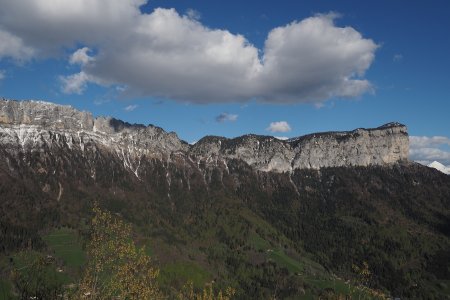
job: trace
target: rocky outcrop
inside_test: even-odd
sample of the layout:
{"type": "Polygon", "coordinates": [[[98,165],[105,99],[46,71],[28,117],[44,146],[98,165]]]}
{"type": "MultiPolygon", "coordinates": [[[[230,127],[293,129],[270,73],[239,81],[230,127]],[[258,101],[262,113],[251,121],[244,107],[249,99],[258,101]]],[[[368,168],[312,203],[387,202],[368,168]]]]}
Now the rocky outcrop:
{"type": "Polygon", "coordinates": [[[201,160],[241,159],[256,169],[262,171],[288,172],[297,169],[317,169],[325,167],[356,166],[385,165],[408,160],[409,142],[406,126],[398,123],[390,123],[374,129],[358,129],[348,132],[329,132],[312,134],[284,141],[267,136],[248,135],[233,139],[228,139],[212,137],[206,137],[194,145],[191,151],[201,160]]]}
{"type": "Polygon", "coordinates": [[[24,101],[0,100],[0,135],[3,144],[9,144],[9,146],[19,145],[23,148],[38,149],[42,143],[50,143],[51,139],[59,141],[61,138],[70,148],[77,147],[84,151],[85,146],[94,144],[99,147],[103,147],[121,154],[123,156],[131,156],[135,158],[142,155],[155,156],[161,158],[173,152],[188,150],[188,144],[180,140],[174,132],[168,133],[158,127],[151,125],[147,126],[131,124],[109,117],[99,117],[94,119],[91,113],[78,111],[70,106],[66,106],[40,101],[24,101]]]}
{"type": "Polygon", "coordinates": [[[94,121],[92,114],[87,112],[81,112],[67,105],[59,105],[47,102],[39,101],[16,101],[6,100],[0,100],[0,124],[5,125],[31,125],[43,127],[49,129],[83,130],[90,131],[93,129],[94,121]]]}
{"type": "Polygon", "coordinates": [[[185,161],[202,163],[206,166],[214,167],[219,165],[227,167],[227,162],[235,159],[244,161],[254,169],[259,171],[290,172],[296,169],[319,169],[324,167],[386,165],[408,160],[409,141],[406,126],[398,123],[390,123],[374,129],[358,129],[348,132],[329,132],[312,134],[284,141],[269,136],[247,135],[232,139],[209,136],[202,139],[192,146],[179,139],[175,133],[168,133],[158,127],[151,125],[147,126],[131,124],[108,117],[93,118],[91,113],[79,111],[71,107],[38,101],[24,101],[0,100],[0,146],[11,151],[37,151],[44,144],[48,145],[57,144],[76,149],[82,152],[88,147],[111,152],[123,160],[124,164],[137,175],[141,159],[145,157],[167,160],[174,156],[182,157],[185,161]]]}
{"type": "Polygon", "coordinates": [[[409,149],[409,140],[406,126],[398,123],[390,123],[374,129],[359,129],[349,132],[335,132],[316,134],[310,135],[291,141],[292,146],[295,153],[295,157],[292,164],[293,168],[310,168],[317,169],[323,167],[384,165],[407,160],[409,149]]]}

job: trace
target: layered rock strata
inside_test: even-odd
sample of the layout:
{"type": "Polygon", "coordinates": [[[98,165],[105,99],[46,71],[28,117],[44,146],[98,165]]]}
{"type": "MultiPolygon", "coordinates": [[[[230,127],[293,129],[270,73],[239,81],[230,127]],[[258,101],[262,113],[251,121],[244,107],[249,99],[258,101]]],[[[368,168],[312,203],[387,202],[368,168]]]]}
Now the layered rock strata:
{"type": "Polygon", "coordinates": [[[2,99],[0,103],[0,145],[9,151],[39,151],[43,144],[49,145],[53,143],[64,144],[70,149],[75,148],[83,152],[86,146],[93,147],[114,153],[137,175],[140,161],[143,157],[167,159],[177,156],[189,161],[210,166],[222,165],[227,166],[227,161],[234,159],[242,160],[254,169],[259,171],[290,172],[297,169],[318,169],[326,167],[342,167],[380,165],[387,165],[408,160],[409,140],[406,126],[398,123],[391,123],[372,129],[358,129],[347,132],[329,132],[312,134],[283,141],[270,136],[247,135],[231,139],[221,137],[207,136],[192,146],[179,139],[175,133],[168,133],[156,126],[133,125],[110,117],[102,117],[94,118],[91,113],[79,111],[71,107],[38,101],[18,101],[2,99]]]}

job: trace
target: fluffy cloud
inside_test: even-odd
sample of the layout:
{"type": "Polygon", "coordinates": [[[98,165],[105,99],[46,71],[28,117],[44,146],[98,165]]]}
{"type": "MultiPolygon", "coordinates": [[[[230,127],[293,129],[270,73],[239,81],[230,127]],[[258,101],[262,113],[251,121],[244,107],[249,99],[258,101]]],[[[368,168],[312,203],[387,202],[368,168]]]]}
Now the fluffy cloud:
{"type": "Polygon", "coordinates": [[[1,30],[0,26],[0,59],[5,58],[11,58],[17,61],[21,62],[28,59],[34,55],[34,51],[31,47],[25,46],[21,38],[13,35],[8,32],[1,30]]]}
{"type": "Polygon", "coordinates": [[[87,64],[93,60],[93,57],[89,56],[88,53],[91,50],[87,47],[83,47],[74,52],[70,57],[69,62],[71,64],[79,64],[83,66],[87,64]]]}
{"type": "Polygon", "coordinates": [[[147,1],[141,0],[78,0],[74,1],[58,0],[24,0],[20,1],[0,0],[0,27],[17,37],[28,47],[34,50],[34,55],[46,57],[50,55],[58,54],[62,47],[72,47],[79,43],[83,43],[95,46],[97,45],[105,48],[109,45],[115,47],[114,45],[126,39],[126,35],[135,26],[134,18],[140,15],[139,7],[147,1]]]}
{"type": "Polygon", "coordinates": [[[129,105],[125,107],[124,110],[128,112],[134,111],[134,110],[140,106],[137,105],[129,105]]]}
{"type": "Polygon", "coordinates": [[[217,122],[221,122],[220,123],[228,121],[233,122],[237,120],[238,116],[239,115],[235,114],[222,113],[215,118],[217,122]]]}
{"type": "Polygon", "coordinates": [[[190,8],[186,11],[186,15],[190,18],[196,20],[200,20],[201,16],[200,12],[194,9],[190,8]]]}
{"type": "Polygon", "coordinates": [[[271,122],[268,128],[265,129],[273,133],[278,132],[287,132],[291,131],[291,128],[289,124],[285,121],[279,121],[277,122],[271,122]]]}
{"type": "MultiPolygon", "coordinates": [[[[82,94],[87,87],[88,83],[94,83],[98,85],[107,86],[112,84],[106,81],[102,78],[96,77],[82,70],[81,72],[66,76],[59,76],[59,80],[61,84],[61,91],[66,94],[82,94]]],[[[116,86],[116,90],[121,91],[123,87],[119,86],[116,86]]]]}
{"type": "Polygon", "coordinates": [[[81,0],[77,1],[53,0],[30,0],[18,1],[0,0],[1,9],[0,14],[0,34],[7,35],[7,46],[0,46],[0,58],[15,54],[15,58],[46,57],[60,54],[61,49],[66,49],[81,44],[87,46],[75,51],[69,59],[71,64],[80,64],[82,72],[63,78],[68,80],[69,85],[64,82],[63,91],[81,93],[89,80],[101,85],[117,84],[127,87],[124,92],[133,95],[158,97],[198,103],[235,102],[256,99],[260,101],[280,103],[320,102],[333,97],[356,97],[371,90],[371,85],[364,77],[364,73],[372,63],[377,46],[372,40],[364,38],[352,27],[337,27],[334,22],[336,14],[318,15],[274,29],[269,33],[263,49],[258,49],[247,41],[245,37],[225,30],[208,28],[199,22],[197,14],[193,10],[181,15],[172,9],[157,8],[150,14],[142,13],[139,8],[146,0],[81,0]],[[94,57],[89,56],[87,47],[97,50],[94,57]]]}
{"type": "Polygon", "coordinates": [[[82,94],[86,88],[87,84],[89,81],[89,77],[85,72],[81,72],[75,74],[64,77],[65,76],[61,76],[60,79],[62,86],[61,88],[64,93],[69,94],[82,94]]]}
{"type": "Polygon", "coordinates": [[[286,26],[274,29],[270,32],[265,44],[261,80],[263,93],[259,96],[267,101],[296,102],[302,101],[317,102],[334,97],[355,97],[371,89],[371,85],[367,80],[361,79],[373,60],[377,46],[372,40],[364,39],[359,32],[350,27],[339,28],[334,25],[335,14],[328,15],[318,15],[299,22],[294,22],[286,26]]]}
{"type": "Polygon", "coordinates": [[[450,146],[450,138],[439,136],[428,137],[426,136],[410,136],[410,150],[409,154],[411,159],[420,163],[427,165],[434,161],[437,161],[445,165],[450,165],[450,152],[446,151],[443,147],[450,146]]]}
{"type": "Polygon", "coordinates": [[[450,147],[450,138],[442,136],[435,136],[431,137],[423,136],[411,136],[409,137],[410,143],[410,147],[413,148],[433,147],[441,145],[449,145],[450,147]]]}

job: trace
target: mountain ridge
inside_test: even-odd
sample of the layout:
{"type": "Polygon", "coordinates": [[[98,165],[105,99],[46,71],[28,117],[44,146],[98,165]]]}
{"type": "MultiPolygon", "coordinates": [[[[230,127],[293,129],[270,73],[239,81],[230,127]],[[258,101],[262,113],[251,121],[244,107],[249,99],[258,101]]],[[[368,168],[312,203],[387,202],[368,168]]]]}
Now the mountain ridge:
{"type": "Polygon", "coordinates": [[[322,132],[309,134],[283,141],[271,136],[249,134],[233,138],[205,136],[192,146],[182,140],[173,132],[167,132],[163,129],[154,125],[131,124],[111,117],[94,117],[90,112],[80,111],[68,105],[61,105],[40,101],[20,101],[2,99],[0,103],[0,127],[5,140],[18,140],[22,147],[30,141],[40,140],[39,135],[49,131],[62,133],[69,142],[82,146],[86,141],[92,141],[113,148],[117,152],[122,152],[122,156],[129,154],[137,159],[142,155],[148,155],[153,157],[166,158],[175,153],[182,153],[188,158],[215,164],[233,159],[243,160],[253,168],[260,171],[291,172],[296,169],[319,169],[323,167],[382,165],[408,161],[409,140],[406,125],[393,122],[374,128],[360,128],[350,131],[322,132]]]}

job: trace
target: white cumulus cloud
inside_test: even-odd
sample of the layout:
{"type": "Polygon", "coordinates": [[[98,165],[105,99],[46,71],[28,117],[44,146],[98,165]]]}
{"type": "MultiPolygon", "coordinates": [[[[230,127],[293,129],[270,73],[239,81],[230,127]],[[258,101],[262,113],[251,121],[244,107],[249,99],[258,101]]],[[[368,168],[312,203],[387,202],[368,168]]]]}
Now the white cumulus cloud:
{"type": "Polygon", "coordinates": [[[294,22],[286,26],[273,29],[266,40],[263,61],[264,65],[261,76],[262,90],[265,92],[260,95],[265,101],[290,102],[317,102],[334,97],[355,97],[371,89],[371,84],[362,77],[374,59],[374,52],[378,46],[371,40],[364,39],[359,32],[350,27],[338,27],[334,25],[335,14],[313,16],[300,22],[294,22]]]}
{"type": "Polygon", "coordinates": [[[194,9],[190,8],[188,10],[187,8],[186,15],[190,18],[196,20],[198,20],[202,17],[201,16],[200,12],[194,9]]]}
{"type": "Polygon", "coordinates": [[[237,114],[222,113],[215,118],[217,122],[221,123],[226,121],[233,122],[237,120],[238,116],[237,114]]]}
{"type": "Polygon", "coordinates": [[[124,110],[128,112],[134,111],[134,110],[140,106],[137,105],[129,105],[125,107],[124,110]]]}
{"type": "Polygon", "coordinates": [[[441,145],[449,145],[450,147],[450,138],[443,136],[434,136],[430,137],[426,136],[411,136],[409,137],[410,143],[410,147],[413,148],[433,147],[441,145]]]}
{"type": "Polygon", "coordinates": [[[285,121],[278,121],[276,122],[271,122],[268,128],[265,129],[273,133],[278,132],[287,132],[291,131],[291,128],[289,124],[285,121]]]}
{"type": "Polygon", "coordinates": [[[76,64],[85,65],[93,60],[93,57],[89,56],[88,53],[91,50],[87,47],[84,47],[77,50],[70,56],[69,63],[72,64],[76,64]]]}
{"type": "Polygon", "coordinates": [[[139,7],[147,2],[143,0],[77,0],[73,1],[61,0],[24,0],[18,1],[0,0],[0,27],[22,41],[24,46],[29,47],[34,51],[34,55],[45,57],[59,53],[62,47],[72,47],[77,44],[82,43],[102,46],[105,50],[109,43],[112,47],[117,43],[124,42],[128,33],[133,29],[136,17],[140,15],[139,7]]]}
{"type": "Polygon", "coordinates": [[[194,103],[243,102],[251,99],[276,103],[319,103],[334,97],[357,97],[372,89],[370,82],[363,77],[373,60],[377,46],[371,39],[365,38],[352,27],[340,27],[335,24],[336,14],[317,15],[270,30],[263,49],[258,49],[243,36],[224,29],[209,28],[200,22],[198,12],[189,9],[184,16],[173,9],[156,8],[152,13],[142,13],[139,7],[148,1],[142,0],[80,0],[76,1],[54,0],[26,0],[20,1],[0,0],[0,37],[8,42],[0,44],[0,58],[11,56],[25,60],[34,57],[50,57],[61,54],[62,49],[72,48],[76,45],[84,45],[69,58],[69,63],[81,65],[81,72],[65,78],[74,85],[62,89],[68,92],[82,93],[88,82],[126,86],[125,94],[165,98],[194,103]],[[95,55],[89,56],[89,49],[96,49],[95,55]]]}
{"type": "Polygon", "coordinates": [[[82,72],[67,76],[61,76],[60,79],[62,86],[61,88],[64,93],[69,94],[82,94],[86,88],[87,84],[89,81],[89,77],[85,72],[82,72]]]}

